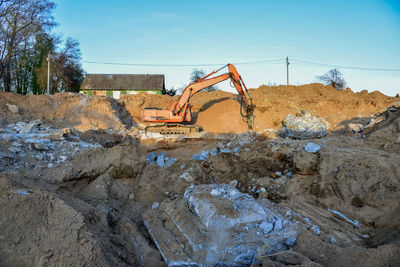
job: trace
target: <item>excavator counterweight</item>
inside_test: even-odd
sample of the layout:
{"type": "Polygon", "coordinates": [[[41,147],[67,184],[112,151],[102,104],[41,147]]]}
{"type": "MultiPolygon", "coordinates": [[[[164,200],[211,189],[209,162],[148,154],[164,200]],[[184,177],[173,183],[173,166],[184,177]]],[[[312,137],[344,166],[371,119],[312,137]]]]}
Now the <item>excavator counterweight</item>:
{"type": "Polygon", "coordinates": [[[149,122],[164,123],[162,124],[146,126],[146,132],[157,132],[163,134],[183,134],[201,131],[199,126],[184,124],[191,122],[191,112],[189,102],[192,96],[198,92],[208,87],[226,80],[230,79],[238,93],[241,106],[240,113],[248,125],[249,130],[252,130],[253,126],[254,117],[253,115],[255,107],[252,101],[250,94],[241,77],[233,64],[229,64],[191,83],[186,87],[177,101],[173,103],[172,107],[168,110],[164,110],[157,108],[147,108],[143,110],[142,117],[144,121],[149,122]],[[217,76],[213,75],[225,67],[228,67],[228,72],[217,76]]]}

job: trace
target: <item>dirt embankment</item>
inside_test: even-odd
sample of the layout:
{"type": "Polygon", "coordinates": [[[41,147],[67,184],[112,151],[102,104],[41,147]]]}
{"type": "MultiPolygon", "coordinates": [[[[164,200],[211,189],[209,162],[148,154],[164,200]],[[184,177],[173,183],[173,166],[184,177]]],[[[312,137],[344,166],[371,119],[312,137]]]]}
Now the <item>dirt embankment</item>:
{"type": "MultiPolygon", "coordinates": [[[[5,122],[17,122],[23,120],[30,121],[41,118],[44,123],[48,122],[59,128],[72,127],[81,131],[110,129],[117,131],[128,129],[136,130],[138,124],[145,124],[141,118],[142,109],[149,107],[168,109],[179,96],[170,97],[166,95],[152,95],[144,93],[133,95],[125,96],[118,100],[100,96],[90,96],[68,93],[62,93],[51,96],[23,96],[11,93],[0,93],[0,110],[5,116],[1,118],[5,122]],[[19,109],[17,114],[12,114],[5,104],[16,105],[19,109]]],[[[299,86],[282,86],[272,87],[264,86],[250,90],[251,94],[256,105],[254,130],[261,133],[267,129],[279,129],[282,119],[289,114],[294,114],[301,110],[307,110],[316,116],[326,119],[331,125],[330,130],[335,130],[345,127],[350,120],[366,118],[380,111],[399,98],[388,97],[377,91],[369,94],[366,90],[356,94],[349,89],[341,91],[336,90],[332,87],[319,84],[310,84],[299,86]]],[[[240,106],[237,100],[237,95],[220,91],[202,92],[195,95],[190,101],[193,118],[192,123],[202,126],[205,131],[217,133],[242,133],[247,131],[247,125],[240,115],[240,106]]]]}
{"type": "Polygon", "coordinates": [[[34,95],[24,96],[17,94],[0,92],[0,108],[2,124],[23,121],[31,121],[39,119],[45,124],[47,123],[53,127],[60,128],[65,128],[70,127],[80,131],[104,129],[110,129],[118,131],[133,127],[135,123],[126,111],[117,100],[110,98],[98,96],[89,96],[80,94],[68,93],[59,93],[53,96],[39,95],[34,95]],[[14,105],[18,107],[18,111],[14,113],[7,107],[10,105],[14,105]]]}
{"type": "MultiPolygon", "coordinates": [[[[282,119],[288,114],[294,114],[301,110],[309,110],[313,115],[326,119],[331,125],[331,130],[336,130],[345,127],[349,120],[359,117],[369,117],[387,107],[399,98],[389,97],[377,91],[370,93],[366,91],[355,93],[349,89],[339,91],[330,86],[315,83],[299,86],[279,86],[275,87],[265,86],[250,90],[254,102],[256,106],[255,115],[255,131],[261,132],[267,129],[279,129],[282,119]]],[[[247,131],[247,124],[240,118],[240,104],[236,101],[237,95],[220,91],[202,92],[195,95],[190,101],[193,115],[193,123],[200,125],[205,131],[219,133],[241,133],[247,131]]],[[[122,97],[121,101],[137,123],[141,121],[141,109],[148,107],[157,107],[165,109],[170,106],[178,97],[173,97],[141,94],[122,97]]]]}

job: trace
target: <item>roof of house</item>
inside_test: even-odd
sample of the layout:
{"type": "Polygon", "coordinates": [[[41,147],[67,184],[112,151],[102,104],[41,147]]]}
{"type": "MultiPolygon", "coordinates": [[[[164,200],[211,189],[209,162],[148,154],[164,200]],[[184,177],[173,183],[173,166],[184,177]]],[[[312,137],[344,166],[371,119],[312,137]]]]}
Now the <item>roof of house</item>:
{"type": "Polygon", "coordinates": [[[165,88],[164,78],[164,74],[87,74],[81,86],[81,89],[86,90],[152,90],[157,91],[161,90],[165,88]]]}

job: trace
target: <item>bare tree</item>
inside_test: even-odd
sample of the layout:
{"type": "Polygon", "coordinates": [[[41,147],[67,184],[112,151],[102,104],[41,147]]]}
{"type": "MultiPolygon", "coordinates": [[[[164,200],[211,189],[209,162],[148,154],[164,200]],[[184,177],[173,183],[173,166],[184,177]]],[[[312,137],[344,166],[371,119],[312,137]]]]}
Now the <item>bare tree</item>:
{"type": "MultiPolygon", "coordinates": [[[[84,72],[80,64],[81,54],[79,47],[79,42],[71,38],[67,38],[62,48],[57,51],[52,52],[50,60],[52,65],[50,73],[50,93],[52,94],[63,91],[69,91],[78,92],[84,77],[84,72]]],[[[38,83],[40,88],[45,88],[47,83],[47,66],[46,59],[43,58],[42,64],[36,70],[38,77],[37,83],[38,83]]]]}
{"type": "Polygon", "coordinates": [[[339,70],[335,69],[332,69],[330,70],[322,76],[318,76],[316,77],[326,85],[330,85],[337,89],[337,90],[341,90],[345,88],[346,84],[346,82],[343,77],[343,75],[339,70]]]}
{"type": "Polygon", "coordinates": [[[170,96],[172,96],[176,95],[177,91],[178,90],[173,88],[175,87],[170,87],[172,88],[168,89],[163,88],[162,93],[163,95],[167,95],[166,94],[170,96]]]}
{"type": "MultiPolygon", "coordinates": [[[[199,69],[193,69],[192,73],[191,74],[191,82],[195,82],[202,78],[202,77],[206,76],[205,72],[203,70],[199,69]]],[[[217,90],[217,87],[214,85],[213,85],[204,89],[204,90],[209,92],[217,90]]]]}
{"type": "Polygon", "coordinates": [[[0,78],[3,82],[5,92],[6,91],[11,91],[12,82],[12,69],[15,64],[15,60],[18,55],[25,52],[27,49],[31,49],[33,45],[35,35],[41,31],[45,31],[51,27],[55,26],[54,19],[51,13],[55,6],[55,4],[48,0],[0,0],[0,64],[0,78]]]}

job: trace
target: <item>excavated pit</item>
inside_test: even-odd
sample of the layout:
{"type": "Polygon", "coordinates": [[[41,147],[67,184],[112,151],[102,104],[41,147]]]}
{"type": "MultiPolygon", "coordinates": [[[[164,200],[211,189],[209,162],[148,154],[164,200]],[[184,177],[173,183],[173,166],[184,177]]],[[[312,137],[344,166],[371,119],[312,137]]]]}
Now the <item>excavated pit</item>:
{"type": "MultiPolygon", "coordinates": [[[[222,135],[206,134],[189,138],[137,139],[141,134],[132,130],[135,126],[126,117],[134,103],[125,100],[124,105],[102,98],[79,97],[75,95],[63,94],[52,98],[40,97],[39,105],[51,105],[59,108],[51,118],[39,109],[39,117],[34,111],[35,101],[30,100],[14,115],[9,114],[5,105],[0,107],[8,116],[0,119],[0,266],[53,266],[57,265],[104,266],[172,266],[182,264],[198,266],[213,265],[224,266],[256,264],[263,266],[280,265],[326,266],[395,266],[400,265],[400,111],[400,105],[396,104],[372,117],[360,133],[337,129],[323,138],[310,140],[272,139],[264,133],[227,134],[222,135]],[[99,106],[108,118],[102,121],[100,116],[94,113],[99,106]],[[86,103],[84,107],[75,108],[76,101],[86,103]],[[70,117],[70,111],[79,115],[77,121],[70,117]],[[264,212],[249,213],[261,206],[264,212]],[[79,110],[88,112],[86,118],[79,110]]],[[[204,121],[203,113],[216,106],[211,105],[198,112],[198,121],[204,121]]],[[[17,101],[7,94],[0,103],[17,101]]]]}

